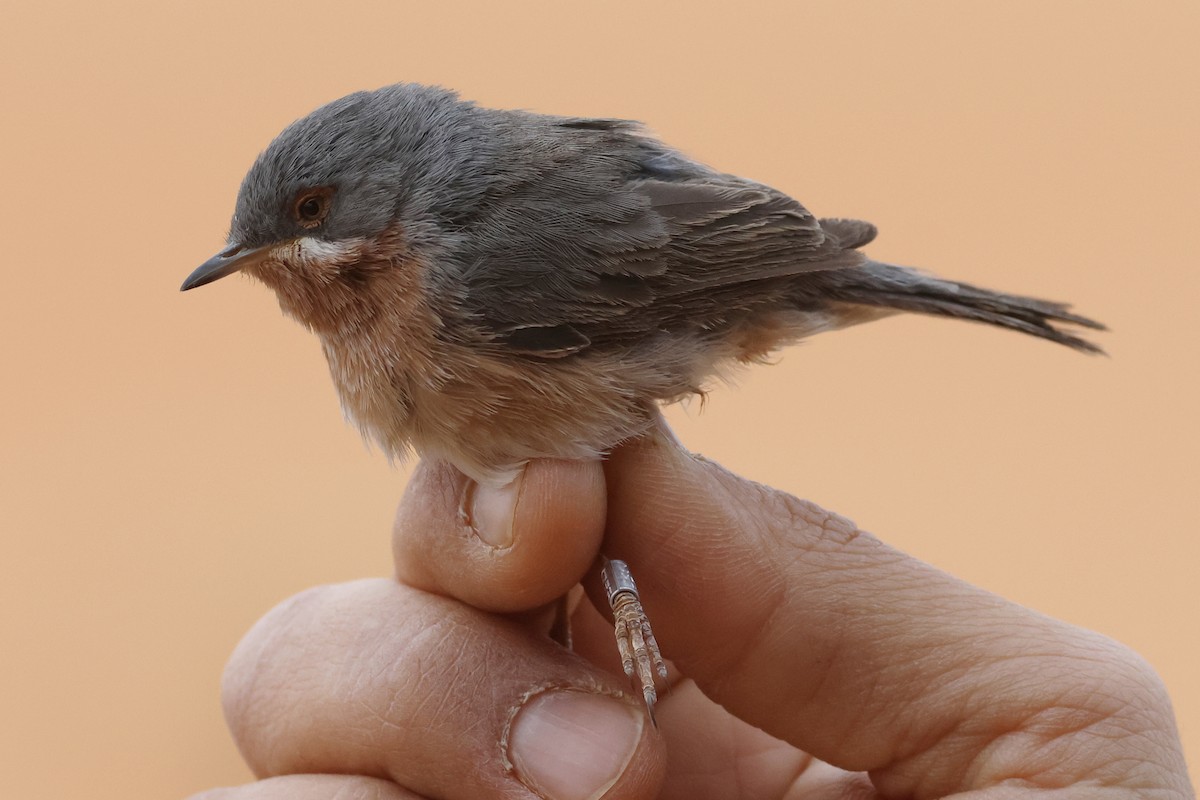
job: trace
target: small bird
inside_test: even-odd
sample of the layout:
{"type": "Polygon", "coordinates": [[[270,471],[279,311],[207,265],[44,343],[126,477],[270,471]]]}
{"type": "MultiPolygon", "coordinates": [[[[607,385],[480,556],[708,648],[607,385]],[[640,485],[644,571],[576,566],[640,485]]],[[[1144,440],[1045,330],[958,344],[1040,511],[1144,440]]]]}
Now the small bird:
{"type": "MultiPolygon", "coordinates": [[[[337,99],[291,124],[260,154],[241,184],[226,247],[184,280],[185,291],[241,270],[275,290],[282,310],[318,335],[346,415],[392,458],[410,451],[447,461],[478,482],[503,486],[533,458],[591,459],[650,429],[657,405],[702,392],[710,379],[732,364],[762,361],[775,350],[806,337],[906,311],[991,323],[1089,352],[1101,351],[1065,326],[1104,329],[1063,304],[990,291],[870,259],[860,250],[877,236],[873,224],[853,219],[818,218],[780,190],[703,165],[656,139],[636,122],[482,108],[443,88],[398,84],[337,99]]],[[[649,710],[655,702],[654,675],[666,672],[626,564],[607,560],[603,570],[626,674],[639,681],[649,710]]]]}

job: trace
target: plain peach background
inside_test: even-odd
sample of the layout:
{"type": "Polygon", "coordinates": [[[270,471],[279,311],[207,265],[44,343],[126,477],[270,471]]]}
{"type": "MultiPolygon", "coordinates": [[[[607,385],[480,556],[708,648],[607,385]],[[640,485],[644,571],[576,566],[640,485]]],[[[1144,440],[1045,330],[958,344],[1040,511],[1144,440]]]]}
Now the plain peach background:
{"type": "Polygon", "coordinates": [[[1125,641],[1156,665],[1172,692],[1192,767],[1200,763],[1197,456],[1200,168],[1200,6],[1193,2],[933,2],[561,3],[6,3],[0,43],[3,399],[0,508],[0,794],[7,797],[167,798],[248,779],[219,715],[218,682],[224,660],[242,632],[278,600],[316,583],[389,573],[389,522],[405,479],[343,423],[315,340],[281,315],[267,290],[236,279],[181,296],[179,281],[221,245],[239,180],[255,155],[286,122],[337,96],[399,80],[444,83],[485,104],[640,119],[696,157],[788,190],[819,214],[871,218],[883,231],[871,255],[995,287],[1069,300],[1114,328],[1102,340],[1112,358],[1090,358],[1002,331],[922,318],[893,319],[810,341],[698,405],[669,414],[686,443],[733,468],[844,513],[900,548],[1009,598],[1125,641]]]}

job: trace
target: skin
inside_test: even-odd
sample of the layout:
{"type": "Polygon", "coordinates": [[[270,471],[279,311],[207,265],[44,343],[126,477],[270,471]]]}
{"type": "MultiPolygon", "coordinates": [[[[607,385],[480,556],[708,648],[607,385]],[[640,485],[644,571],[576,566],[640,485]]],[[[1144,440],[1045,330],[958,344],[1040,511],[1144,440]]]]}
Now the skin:
{"type": "MultiPolygon", "coordinates": [[[[629,748],[614,767],[604,798],[788,800],[951,797],[971,800],[1192,797],[1168,698],[1153,670],[1132,651],[1106,638],[1018,607],[896,551],[835,513],[736,476],[684,450],[661,425],[652,434],[618,448],[607,461],[536,461],[527,466],[506,506],[446,464],[423,462],[400,504],[394,535],[396,577],[315,588],[280,605],[253,629],[235,652],[224,679],[224,702],[231,729],[258,783],[199,794],[193,800],[489,798],[586,798],[595,786],[537,784],[516,749],[528,745],[523,720],[546,697],[580,700],[618,715],[637,706],[618,672],[602,595],[592,584],[574,608],[575,653],[557,647],[545,635],[549,603],[589,576],[600,549],[637,565],[639,586],[664,652],[674,658],[671,690],[659,706],[659,727],[629,722],[629,748]]],[[[572,722],[585,730],[593,721],[580,706],[572,722]]],[[[588,764],[605,764],[604,744],[588,764]]]]}

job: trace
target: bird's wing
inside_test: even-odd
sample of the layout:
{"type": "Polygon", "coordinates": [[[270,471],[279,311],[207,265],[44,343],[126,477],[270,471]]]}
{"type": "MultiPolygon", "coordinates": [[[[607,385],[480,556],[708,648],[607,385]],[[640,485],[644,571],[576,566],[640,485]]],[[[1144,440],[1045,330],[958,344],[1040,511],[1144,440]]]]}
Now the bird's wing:
{"type": "Polygon", "coordinates": [[[792,198],[767,186],[709,170],[641,135],[623,131],[615,120],[570,121],[578,131],[599,137],[558,168],[542,167],[534,180],[510,190],[474,228],[474,248],[464,268],[464,309],[494,340],[518,352],[544,357],[568,356],[602,340],[623,341],[676,325],[715,326],[735,308],[745,307],[779,288],[783,279],[806,272],[858,265],[864,258],[846,247],[867,241],[874,228],[862,222],[818,220],[792,198]]]}

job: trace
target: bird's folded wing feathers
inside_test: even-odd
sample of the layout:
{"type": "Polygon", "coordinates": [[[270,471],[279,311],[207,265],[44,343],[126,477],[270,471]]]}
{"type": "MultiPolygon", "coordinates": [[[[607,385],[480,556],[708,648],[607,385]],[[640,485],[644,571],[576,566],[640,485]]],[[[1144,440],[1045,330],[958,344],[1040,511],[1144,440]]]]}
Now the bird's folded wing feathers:
{"type": "Polygon", "coordinates": [[[545,357],[561,357],[585,348],[608,333],[626,336],[635,334],[629,312],[638,308],[637,324],[653,322],[660,307],[664,316],[679,315],[684,297],[703,292],[726,298],[739,294],[737,287],[808,272],[857,265],[864,259],[848,247],[870,240],[874,226],[851,220],[819,221],[795,200],[767,186],[698,168],[679,180],[660,169],[607,187],[599,180],[568,195],[580,199],[568,209],[552,208],[514,198],[505,214],[523,217],[524,224],[511,226],[493,240],[504,245],[479,252],[467,273],[466,308],[479,326],[514,351],[545,357]]]}

